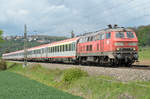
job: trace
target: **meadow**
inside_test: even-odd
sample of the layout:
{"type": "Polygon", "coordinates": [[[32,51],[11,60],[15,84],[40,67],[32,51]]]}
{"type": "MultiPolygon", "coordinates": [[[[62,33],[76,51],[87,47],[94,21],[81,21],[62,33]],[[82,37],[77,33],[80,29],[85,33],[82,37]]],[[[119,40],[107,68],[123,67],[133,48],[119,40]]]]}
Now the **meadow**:
{"type": "Polygon", "coordinates": [[[65,92],[59,90],[53,87],[45,85],[45,84],[40,83],[35,80],[32,80],[28,78],[10,71],[8,70],[4,71],[0,71],[0,99],[84,99],[78,96],[74,96],[65,92]]]}
{"type": "Polygon", "coordinates": [[[142,60],[150,60],[150,47],[143,47],[145,48],[139,47],[139,59],[142,60]]]}
{"type": "Polygon", "coordinates": [[[150,82],[143,82],[139,81],[131,82],[127,82],[126,84],[116,80],[117,79],[107,76],[102,76],[104,75],[98,76],[89,76],[86,72],[81,70],[78,68],[74,68],[66,70],[61,70],[57,69],[53,70],[47,69],[44,68],[39,65],[34,65],[24,68],[22,68],[22,64],[10,63],[8,63],[8,67],[12,65],[14,65],[12,67],[7,70],[7,71],[19,74],[31,79],[39,82],[45,84],[43,85],[51,86],[63,91],[71,93],[71,94],[81,96],[87,99],[149,99],[150,97],[150,82]],[[138,86],[136,83],[146,85],[148,87],[138,86]]]}

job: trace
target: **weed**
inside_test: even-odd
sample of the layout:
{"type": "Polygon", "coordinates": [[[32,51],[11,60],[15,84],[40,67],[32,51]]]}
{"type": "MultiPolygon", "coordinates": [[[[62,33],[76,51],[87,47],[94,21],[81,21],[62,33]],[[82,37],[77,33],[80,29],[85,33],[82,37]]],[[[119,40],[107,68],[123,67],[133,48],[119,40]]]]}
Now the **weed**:
{"type": "Polygon", "coordinates": [[[0,63],[0,70],[6,70],[7,69],[7,65],[5,61],[6,60],[1,60],[0,63]]]}
{"type": "Polygon", "coordinates": [[[69,69],[65,71],[63,76],[62,81],[70,83],[73,81],[78,79],[82,77],[88,76],[88,73],[78,68],[73,68],[69,69]]]}

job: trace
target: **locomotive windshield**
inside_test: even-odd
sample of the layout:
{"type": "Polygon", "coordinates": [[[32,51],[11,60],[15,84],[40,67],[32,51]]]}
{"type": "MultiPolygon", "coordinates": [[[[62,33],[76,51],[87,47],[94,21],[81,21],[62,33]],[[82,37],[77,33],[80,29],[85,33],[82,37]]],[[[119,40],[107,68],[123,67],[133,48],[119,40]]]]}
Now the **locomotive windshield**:
{"type": "Polygon", "coordinates": [[[127,38],[134,38],[134,36],[133,32],[127,32],[127,38]]]}
{"type": "Polygon", "coordinates": [[[127,38],[134,38],[135,37],[133,32],[118,32],[116,34],[116,38],[125,38],[125,33],[126,33],[127,38]]]}
{"type": "Polygon", "coordinates": [[[116,34],[116,38],[124,38],[125,37],[124,32],[117,32],[116,34]]]}

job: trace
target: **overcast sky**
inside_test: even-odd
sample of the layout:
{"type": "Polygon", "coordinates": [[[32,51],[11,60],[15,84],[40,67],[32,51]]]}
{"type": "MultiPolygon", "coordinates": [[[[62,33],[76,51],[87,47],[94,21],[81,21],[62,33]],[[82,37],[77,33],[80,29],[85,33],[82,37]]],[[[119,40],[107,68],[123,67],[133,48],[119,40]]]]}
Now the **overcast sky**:
{"type": "Polygon", "coordinates": [[[40,34],[58,36],[70,36],[70,33],[73,29],[76,35],[81,34],[85,32],[96,31],[106,27],[106,25],[111,24],[117,24],[121,26],[134,26],[145,25],[150,24],[150,1],[148,0],[0,0],[0,29],[1,29],[5,32],[4,35],[23,35],[23,32],[24,24],[27,24],[28,30],[28,34],[40,34]]]}

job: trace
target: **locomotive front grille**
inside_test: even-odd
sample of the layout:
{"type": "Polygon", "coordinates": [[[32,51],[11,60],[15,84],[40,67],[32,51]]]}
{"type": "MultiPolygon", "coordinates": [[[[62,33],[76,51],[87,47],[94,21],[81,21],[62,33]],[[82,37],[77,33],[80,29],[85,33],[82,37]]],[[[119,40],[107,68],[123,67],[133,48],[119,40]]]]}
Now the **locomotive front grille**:
{"type": "Polygon", "coordinates": [[[117,48],[116,53],[136,53],[137,52],[135,48],[117,48]]]}
{"type": "Polygon", "coordinates": [[[119,48],[119,51],[133,51],[135,49],[133,48],[119,48]]]}

